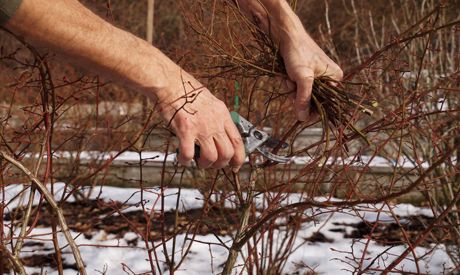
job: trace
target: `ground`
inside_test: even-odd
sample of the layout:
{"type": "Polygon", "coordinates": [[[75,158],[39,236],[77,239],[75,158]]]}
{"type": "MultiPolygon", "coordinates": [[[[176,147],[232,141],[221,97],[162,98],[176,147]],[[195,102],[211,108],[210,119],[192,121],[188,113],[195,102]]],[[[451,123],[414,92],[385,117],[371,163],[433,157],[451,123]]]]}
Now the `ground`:
{"type": "MultiPolygon", "coordinates": [[[[315,215],[323,210],[313,208],[306,211],[306,216],[315,217],[302,223],[295,240],[294,251],[290,256],[284,269],[287,274],[301,274],[307,270],[306,266],[321,274],[338,274],[353,270],[354,263],[349,259],[353,252],[358,258],[368,239],[368,233],[378,219],[378,224],[369,243],[369,248],[363,260],[363,266],[382,267],[389,259],[398,255],[407,248],[401,244],[402,237],[392,217],[382,205],[363,205],[353,211],[329,212],[315,215]],[[388,249],[385,258],[376,256],[388,249]],[[384,211],[378,215],[376,210],[382,207],[384,211]]],[[[146,245],[139,233],[133,232],[132,228],[145,233],[144,213],[139,202],[141,198],[141,190],[134,188],[95,187],[97,192],[93,192],[88,200],[76,202],[72,200],[62,205],[74,237],[79,246],[89,274],[105,273],[110,274],[137,274],[150,271],[150,264],[147,258],[146,245]]],[[[220,207],[211,207],[205,220],[199,227],[190,252],[176,274],[218,274],[227,255],[227,250],[221,243],[229,246],[235,230],[234,226],[238,219],[238,213],[230,204],[220,207]]],[[[46,216],[50,214],[46,205],[41,205],[41,217],[31,232],[21,255],[29,273],[57,274],[53,256],[54,250],[49,233],[51,229],[46,216]]],[[[184,232],[177,232],[175,246],[180,248],[184,243],[189,243],[190,236],[186,235],[185,228],[188,223],[199,217],[203,209],[203,197],[196,189],[182,189],[178,228],[184,232]]],[[[399,216],[410,238],[415,238],[432,218],[431,210],[406,204],[399,204],[392,207],[392,211],[399,216]]],[[[431,254],[421,259],[418,264],[421,272],[433,274],[442,273],[453,266],[441,245],[435,246],[430,240],[415,249],[418,258],[433,249],[431,254]]],[[[170,237],[173,230],[176,201],[178,189],[165,189],[165,235],[170,237]]],[[[144,192],[146,211],[161,209],[160,203],[156,199],[160,189],[152,188],[144,192]]],[[[63,251],[65,274],[76,274],[75,263],[68,247],[64,247],[63,251]]],[[[153,218],[150,235],[156,245],[161,243],[161,224],[153,218]]],[[[274,233],[277,246],[281,247],[286,224],[281,221],[274,233]]],[[[398,266],[405,271],[416,272],[416,266],[410,255],[398,266]]],[[[13,219],[14,208],[18,206],[18,198],[9,207],[5,216],[6,228],[13,219]]],[[[5,194],[9,199],[22,190],[23,185],[14,185],[7,188],[5,194]]],[[[290,194],[286,199],[286,203],[302,199],[296,194],[290,194]]],[[[62,191],[65,184],[55,184],[56,198],[62,191]]],[[[164,259],[162,252],[164,247],[160,245],[156,250],[161,263],[164,259]]],[[[65,237],[59,233],[59,242],[62,247],[66,244],[65,237]]],[[[165,247],[171,252],[172,242],[170,238],[165,247]]],[[[237,264],[243,264],[241,256],[237,264]]],[[[180,258],[181,249],[175,257],[180,258]]],[[[21,217],[16,215],[15,221],[21,217]]]]}

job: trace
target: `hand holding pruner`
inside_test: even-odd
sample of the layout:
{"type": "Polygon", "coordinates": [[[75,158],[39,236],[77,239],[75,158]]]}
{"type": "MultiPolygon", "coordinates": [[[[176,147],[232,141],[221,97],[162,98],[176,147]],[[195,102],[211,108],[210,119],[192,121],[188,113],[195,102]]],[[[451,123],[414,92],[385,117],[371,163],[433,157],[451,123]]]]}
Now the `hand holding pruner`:
{"type": "MultiPolygon", "coordinates": [[[[272,150],[277,147],[284,149],[288,147],[288,144],[277,139],[270,137],[270,135],[264,131],[258,129],[251,123],[243,117],[236,112],[232,110],[231,115],[232,119],[241,135],[244,144],[245,150],[247,155],[251,154],[257,151],[270,161],[274,163],[287,163],[293,158],[291,157],[282,156],[271,153],[272,150]]],[[[194,158],[196,161],[200,156],[200,147],[196,143],[195,148],[195,154],[194,158]]],[[[180,152],[177,150],[175,151],[178,153],[180,152]]]]}

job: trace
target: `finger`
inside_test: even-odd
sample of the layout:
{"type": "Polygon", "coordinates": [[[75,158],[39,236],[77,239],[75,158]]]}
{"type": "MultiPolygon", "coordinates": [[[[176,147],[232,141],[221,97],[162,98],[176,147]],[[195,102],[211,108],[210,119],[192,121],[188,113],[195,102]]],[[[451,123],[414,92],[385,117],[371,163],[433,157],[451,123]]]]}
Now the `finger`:
{"type": "MultiPolygon", "coordinates": [[[[326,71],[325,75],[326,75],[333,79],[337,81],[339,81],[343,79],[343,72],[341,68],[335,63],[330,59],[328,58],[325,63],[327,64],[326,71]]],[[[334,81],[333,83],[335,83],[334,81]]]]}
{"type": "Polygon", "coordinates": [[[179,152],[177,158],[178,162],[182,165],[186,166],[190,166],[194,156],[195,152],[195,142],[194,144],[195,139],[190,135],[182,135],[184,136],[179,136],[179,152]]]}
{"type": "Polygon", "coordinates": [[[343,79],[343,75],[344,75],[342,70],[338,67],[336,68],[338,69],[336,69],[331,77],[336,80],[339,81],[341,81],[343,79]]]}
{"type": "Polygon", "coordinates": [[[296,94],[295,108],[298,120],[304,121],[308,120],[310,105],[311,96],[314,79],[313,73],[312,74],[296,80],[297,89],[296,94]]]}
{"type": "Polygon", "coordinates": [[[335,69],[331,75],[330,74],[331,81],[327,81],[330,82],[328,83],[334,86],[338,86],[340,81],[343,79],[343,71],[337,66],[335,67],[337,67],[336,71],[335,69]]]}
{"type": "Polygon", "coordinates": [[[207,168],[211,167],[218,157],[218,152],[217,154],[216,146],[214,140],[212,136],[211,136],[204,139],[200,139],[199,137],[198,141],[200,146],[200,155],[198,159],[197,158],[197,163],[200,168],[207,168]]]}
{"type": "Polygon", "coordinates": [[[233,169],[234,172],[236,172],[240,169],[243,164],[246,157],[244,145],[242,138],[234,123],[229,119],[226,124],[225,126],[226,132],[231,143],[232,144],[234,153],[230,161],[230,165],[233,169]]]}
{"type": "Polygon", "coordinates": [[[215,143],[218,156],[216,161],[213,163],[212,167],[218,169],[223,168],[229,165],[229,163],[234,154],[234,151],[233,146],[229,138],[225,132],[217,135],[213,138],[215,143]]]}

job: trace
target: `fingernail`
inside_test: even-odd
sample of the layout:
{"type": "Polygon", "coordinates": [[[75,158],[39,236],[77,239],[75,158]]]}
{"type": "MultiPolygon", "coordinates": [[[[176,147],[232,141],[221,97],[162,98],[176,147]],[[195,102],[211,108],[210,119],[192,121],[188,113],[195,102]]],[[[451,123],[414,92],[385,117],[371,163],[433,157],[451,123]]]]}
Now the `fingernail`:
{"type": "Polygon", "coordinates": [[[231,169],[233,173],[238,173],[240,169],[240,167],[232,167],[232,169],[231,169]]]}
{"type": "Polygon", "coordinates": [[[303,111],[299,111],[297,114],[298,120],[302,121],[306,121],[307,120],[309,115],[309,111],[307,110],[301,110],[303,111]]]}

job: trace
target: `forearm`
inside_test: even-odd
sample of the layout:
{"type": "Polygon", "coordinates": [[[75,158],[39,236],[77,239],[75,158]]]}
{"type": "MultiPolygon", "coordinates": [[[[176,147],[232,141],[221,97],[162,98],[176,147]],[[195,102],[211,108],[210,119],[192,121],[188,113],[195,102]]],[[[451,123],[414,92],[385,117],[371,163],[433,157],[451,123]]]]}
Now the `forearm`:
{"type": "Polygon", "coordinates": [[[108,23],[87,9],[75,0],[23,0],[22,4],[13,17],[7,24],[7,28],[22,36],[27,40],[46,47],[83,67],[88,68],[111,79],[121,82],[134,89],[151,95],[152,93],[163,99],[168,98],[168,87],[171,87],[171,77],[180,77],[180,68],[157,49],[141,39],[108,23]]]}
{"type": "MultiPolygon", "coordinates": [[[[27,40],[47,47],[85,68],[90,68],[99,74],[103,74],[151,97],[156,96],[159,100],[159,110],[162,117],[176,134],[179,139],[179,151],[178,159],[181,164],[189,164],[195,156],[195,143],[200,144],[200,155],[197,162],[200,167],[220,169],[230,164],[236,171],[243,164],[245,157],[244,148],[241,136],[232,120],[225,104],[217,98],[197,80],[185,72],[156,48],[144,41],[106,22],[81,5],[77,0],[23,0],[22,4],[5,26],[17,34],[24,36],[27,40]],[[190,93],[186,99],[183,93],[190,93]],[[200,91],[193,93],[195,89],[200,91]]],[[[9,11],[6,17],[11,17],[9,11]]]]}

